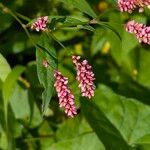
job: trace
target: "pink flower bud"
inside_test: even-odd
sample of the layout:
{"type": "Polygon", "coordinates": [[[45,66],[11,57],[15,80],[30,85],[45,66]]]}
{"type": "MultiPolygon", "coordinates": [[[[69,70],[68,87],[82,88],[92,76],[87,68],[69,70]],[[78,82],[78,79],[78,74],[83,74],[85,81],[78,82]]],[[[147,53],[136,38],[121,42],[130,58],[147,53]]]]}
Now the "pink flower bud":
{"type": "Polygon", "coordinates": [[[45,58],[42,62],[42,65],[46,68],[48,68],[49,63],[48,62],[45,58]]]}

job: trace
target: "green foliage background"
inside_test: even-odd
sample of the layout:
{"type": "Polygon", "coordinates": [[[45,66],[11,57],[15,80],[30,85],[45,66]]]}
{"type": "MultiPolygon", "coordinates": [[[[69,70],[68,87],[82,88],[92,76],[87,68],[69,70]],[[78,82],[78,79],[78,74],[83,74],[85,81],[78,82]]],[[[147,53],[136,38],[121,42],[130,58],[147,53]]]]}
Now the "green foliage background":
{"type": "Polygon", "coordinates": [[[124,26],[127,21],[133,19],[148,25],[150,21],[150,10],[145,9],[144,13],[139,14],[136,10],[133,14],[120,13],[117,8],[117,2],[112,0],[86,0],[13,0],[9,1],[5,0],[1,0],[0,3],[0,95],[0,149],[35,150],[127,150],[150,150],[150,72],[149,68],[150,64],[150,49],[149,45],[139,44],[135,37],[124,30],[124,26]],[[96,90],[94,98],[90,101],[80,97],[80,90],[77,88],[78,84],[75,78],[76,73],[73,65],[71,61],[71,54],[77,54],[88,60],[93,67],[96,78],[96,90]],[[58,101],[53,88],[54,77],[53,76],[53,69],[58,67],[62,73],[69,78],[69,85],[75,96],[75,100],[78,110],[78,115],[72,119],[66,117],[63,111],[59,108],[58,101]],[[36,17],[48,15],[50,20],[49,28],[52,32],[42,33],[38,33],[30,30],[28,26],[36,17]],[[2,4],[11,10],[21,20],[22,24],[26,25],[29,37],[26,34],[24,28],[16,19],[13,15],[2,8],[2,4]],[[46,70],[42,65],[42,59],[47,59],[50,65],[46,70]],[[100,21],[95,24],[88,23],[94,18],[100,21]]]}

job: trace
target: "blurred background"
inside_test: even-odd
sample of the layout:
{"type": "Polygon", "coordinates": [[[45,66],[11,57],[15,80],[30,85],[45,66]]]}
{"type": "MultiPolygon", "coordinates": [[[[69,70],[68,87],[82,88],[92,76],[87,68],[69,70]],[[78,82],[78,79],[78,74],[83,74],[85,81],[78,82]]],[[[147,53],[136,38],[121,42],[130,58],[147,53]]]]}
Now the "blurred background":
{"type": "MultiPolygon", "coordinates": [[[[1,84],[6,77],[5,73],[10,72],[11,68],[20,65],[26,66],[23,75],[19,79],[16,84],[12,95],[10,99],[9,112],[9,119],[11,127],[11,133],[15,144],[15,149],[20,150],[33,150],[37,149],[42,150],[103,150],[106,148],[99,139],[93,129],[86,120],[84,115],[80,106],[80,90],[77,88],[78,82],[74,80],[75,76],[75,70],[70,58],[66,53],[66,51],[58,42],[54,41],[54,47],[57,53],[59,64],[58,66],[63,75],[68,76],[70,81],[70,86],[75,95],[76,102],[78,110],[78,115],[73,119],[67,118],[62,109],[59,108],[58,99],[55,95],[51,101],[45,116],[43,117],[41,112],[42,96],[43,87],[40,84],[37,76],[35,52],[36,50],[33,44],[29,39],[21,26],[11,15],[3,13],[0,9],[0,74],[1,84]]],[[[149,68],[150,64],[150,52],[149,46],[143,44],[139,44],[135,36],[124,31],[124,26],[127,21],[133,19],[141,23],[150,24],[150,11],[146,8],[144,12],[140,14],[136,12],[131,15],[124,13],[120,13],[117,8],[117,2],[114,0],[86,0],[99,17],[100,21],[106,22],[120,35],[121,39],[111,30],[103,26],[91,25],[91,28],[95,28],[95,32],[83,29],[57,30],[53,32],[58,41],[60,41],[68,50],[72,50],[73,53],[81,56],[89,61],[93,68],[96,78],[96,88],[100,84],[104,84],[112,89],[117,94],[130,98],[134,98],[145,104],[150,104],[149,98],[150,96],[150,72],[149,68]]],[[[22,23],[27,24],[29,19],[34,19],[38,17],[47,15],[50,16],[74,16],[84,21],[91,19],[90,17],[76,9],[72,6],[62,2],[62,0],[6,0],[1,0],[2,3],[13,11],[19,13],[22,23]]],[[[2,130],[3,122],[0,122],[0,149],[6,149],[6,133],[2,130]]],[[[29,30],[32,37],[36,42],[39,39],[40,33],[29,30]]],[[[1,120],[3,120],[2,113],[3,115],[2,98],[1,100],[0,109],[1,113],[0,114],[1,120]]],[[[101,100],[97,98],[97,103],[101,100]]],[[[86,111],[90,113],[91,109],[86,111]]]]}

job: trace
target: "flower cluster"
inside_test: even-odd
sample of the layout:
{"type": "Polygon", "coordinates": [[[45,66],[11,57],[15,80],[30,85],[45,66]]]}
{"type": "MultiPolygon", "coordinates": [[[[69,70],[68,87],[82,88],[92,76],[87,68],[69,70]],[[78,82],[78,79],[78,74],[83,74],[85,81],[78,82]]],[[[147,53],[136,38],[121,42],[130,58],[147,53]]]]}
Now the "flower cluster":
{"type": "Polygon", "coordinates": [[[37,18],[37,20],[31,25],[31,29],[35,29],[38,33],[40,31],[44,31],[46,29],[48,21],[48,16],[46,16],[42,17],[37,18]]]}
{"type": "Polygon", "coordinates": [[[136,0],[118,0],[118,6],[121,12],[127,12],[132,13],[132,12],[136,7],[135,3],[133,2],[136,0]]]}
{"type": "Polygon", "coordinates": [[[54,76],[56,80],[54,86],[56,89],[57,94],[59,99],[59,104],[61,108],[62,106],[65,110],[65,113],[70,117],[74,117],[77,113],[74,101],[74,97],[69,88],[68,87],[68,78],[64,77],[59,71],[55,71],[54,76]]]}
{"type": "Polygon", "coordinates": [[[149,9],[150,7],[150,0],[118,0],[118,6],[121,12],[125,12],[132,13],[132,12],[135,8],[139,8],[139,12],[143,12],[144,11],[144,7],[147,6],[149,9]]]}
{"type": "MultiPolygon", "coordinates": [[[[127,23],[125,27],[127,32],[135,34],[136,37],[140,43],[145,43],[150,45],[150,27],[145,25],[141,23],[138,23],[133,20],[127,23]]],[[[150,7],[150,0],[118,0],[118,6],[121,12],[125,11],[131,13],[132,13],[133,10],[138,7],[139,8],[139,12],[143,12],[144,11],[144,7],[147,6],[149,9],[150,7]]]]}
{"type": "MultiPolygon", "coordinates": [[[[81,90],[82,96],[85,97],[89,98],[89,99],[94,96],[95,87],[94,83],[95,77],[94,79],[94,74],[92,70],[92,67],[89,65],[87,60],[80,61],[80,56],[72,56],[72,60],[76,67],[77,72],[77,76],[76,79],[80,82],[79,87],[81,90]]],[[[54,75],[56,81],[55,82],[54,86],[56,90],[59,100],[59,105],[65,109],[65,112],[68,116],[73,117],[77,114],[77,112],[74,101],[74,95],[73,95],[68,87],[68,78],[64,77],[58,70],[55,70],[54,75]]]]}
{"type": "Polygon", "coordinates": [[[140,43],[146,43],[150,45],[150,27],[147,26],[141,23],[138,23],[133,20],[131,21],[129,21],[126,25],[126,30],[127,32],[135,34],[140,43]]]}
{"type": "Polygon", "coordinates": [[[78,80],[80,84],[79,83],[79,87],[81,90],[82,96],[87,97],[90,99],[90,98],[94,96],[95,86],[93,81],[95,80],[93,70],[92,72],[92,67],[89,65],[87,60],[80,61],[80,56],[72,56],[73,63],[75,64],[77,72],[77,76],[76,79],[78,80]]]}

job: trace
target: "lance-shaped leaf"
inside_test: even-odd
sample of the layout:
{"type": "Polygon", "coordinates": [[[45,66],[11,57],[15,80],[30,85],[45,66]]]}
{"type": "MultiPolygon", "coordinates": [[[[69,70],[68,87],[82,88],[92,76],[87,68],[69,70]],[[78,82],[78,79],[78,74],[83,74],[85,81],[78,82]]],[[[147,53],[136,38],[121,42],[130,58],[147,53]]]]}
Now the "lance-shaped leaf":
{"type": "Polygon", "coordinates": [[[3,82],[4,81],[9,73],[10,73],[11,69],[5,58],[1,55],[3,54],[0,54],[0,78],[3,82]]]}
{"type": "Polygon", "coordinates": [[[4,110],[5,125],[7,136],[7,147],[8,145],[7,149],[10,149],[10,147],[14,147],[14,141],[12,132],[10,130],[10,125],[13,126],[13,124],[10,124],[10,120],[12,119],[9,114],[12,114],[8,110],[9,106],[8,108],[9,101],[11,100],[11,97],[14,91],[14,87],[17,81],[17,80],[21,74],[22,74],[25,69],[25,67],[21,66],[17,66],[13,68],[11,72],[10,72],[6,78],[4,84],[3,82],[2,90],[2,94],[4,107],[3,112],[4,110]]]}
{"type": "Polygon", "coordinates": [[[85,115],[85,116],[93,129],[97,134],[105,146],[107,150],[117,149],[124,150],[128,150],[134,148],[138,148],[142,147],[143,149],[141,150],[147,150],[146,148],[149,143],[150,143],[150,139],[148,135],[150,134],[150,107],[141,103],[134,99],[130,99],[116,94],[111,90],[107,87],[103,85],[101,85],[97,90],[94,97],[92,102],[83,99],[82,102],[82,109],[85,115]]]}
{"type": "Polygon", "coordinates": [[[87,0],[62,0],[63,2],[69,4],[67,5],[72,5],[74,7],[78,9],[82,12],[87,14],[93,18],[96,18],[97,16],[90,6],[86,1],[87,0]]]}
{"type": "Polygon", "coordinates": [[[3,85],[2,91],[4,102],[4,104],[7,108],[7,105],[11,96],[13,93],[14,87],[16,82],[18,78],[23,72],[25,69],[25,67],[21,66],[16,66],[16,67],[12,69],[12,70],[8,75],[3,85]]]}
{"type": "Polygon", "coordinates": [[[39,47],[36,49],[36,53],[37,69],[38,77],[41,84],[43,85],[44,89],[42,96],[43,102],[42,107],[43,115],[44,113],[48,107],[49,104],[54,92],[54,70],[57,66],[57,61],[55,49],[54,49],[52,41],[46,34],[43,34],[40,39],[40,40],[37,45],[39,47]],[[44,59],[45,60],[49,63],[47,64],[49,64],[47,68],[44,67],[42,63],[44,59]]]}

